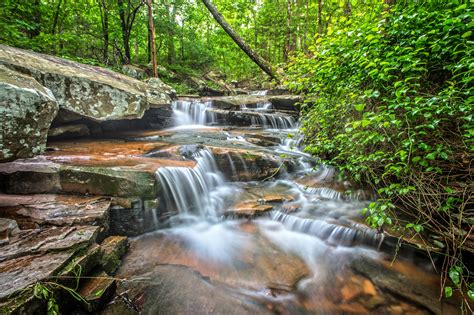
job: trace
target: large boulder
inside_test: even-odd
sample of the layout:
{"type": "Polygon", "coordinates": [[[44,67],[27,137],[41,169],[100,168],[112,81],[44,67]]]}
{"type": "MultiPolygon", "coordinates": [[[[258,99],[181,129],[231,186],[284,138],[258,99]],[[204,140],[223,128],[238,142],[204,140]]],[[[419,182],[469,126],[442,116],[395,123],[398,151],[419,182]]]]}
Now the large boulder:
{"type": "Polygon", "coordinates": [[[49,127],[52,121],[56,115],[59,107],[54,96],[49,89],[44,87],[31,77],[17,72],[0,65],[0,123],[1,127],[0,136],[0,162],[6,161],[18,158],[26,158],[31,157],[44,151],[49,127]]]}
{"type": "MultiPolygon", "coordinates": [[[[125,75],[120,74],[107,69],[83,64],[60,58],[10,47],[0,44],[0,63],[11,69],[31,76],[44,86],[50,89],[57,100],[60,107],[71,112],[96,121],[102,121],[141,118],[150,105],[148,98],[150,93],[149,85],[125,75]]],[[[170,102],[169,97],[163,92],[163,103],[170,102]]],[[[152,92],[157,93],[155,87],[152,92]]]]}

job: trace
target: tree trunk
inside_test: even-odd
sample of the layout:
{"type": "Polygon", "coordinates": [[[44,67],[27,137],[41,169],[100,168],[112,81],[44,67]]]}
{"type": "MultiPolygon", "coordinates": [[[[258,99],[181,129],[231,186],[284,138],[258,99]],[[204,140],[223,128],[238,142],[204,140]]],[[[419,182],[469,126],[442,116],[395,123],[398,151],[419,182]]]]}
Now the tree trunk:
{"type": "Polygon", "coordinates": [[[148,12],[148,25],[150,37],[150,41],[149,45],[151,48],[152,69],[153,77],[158,77],[157,70],[156,50],[155,35],[155,30],[153,16],[152,4],[152,0],[147,0],[148,12]]]}
{"type": "Polygon", "coordinates": [[[322,0],[318,0],[318,16],[317,14],[318,22],[318,35],[321,36],[323,32],[322,27],[322,0]]]}
{"type": "Polygon", "coordinates": [[[309,10],[309,0],[306,0],[305,5],[305,13],[304,24],[303,33],[302,44],[302,48],[303,52],[306,52],[307,50],[307,38],[308,28],[309,10]]]}
{"type": "Polygon", "coordinates": [[[107,0],[99,0],[99,9],[101,17],[102,30],[103,42],[103,51],[102,55],[104,64],[108,64],[108,55],[109,37],[109,33],[108,26],[109,28],[108,17],[108,13],[107,0]]]}
{"type": "Polygon", "coordinates": [[[123,3],[123,0],[118,0],[118,6],[119,12],[120,22],[122,33],[122,39],[124,47],[124,51],[123,64],[129,64],[131,59],[130,52],[129,42],[129,38],[127,30],[127,20],[125,15],[125,11],[123,3]]]}
{"type": "Polygon", "coordinates": [[[40,35],[41,31],[41,1],[39,0],[35,0],[33,4],[33,12],[32,19],[34,23],[34,26],[29,33],[30,38],[36,37],[36,36],[40,35]]]}
{"type": "Polygon", "coordinates": [[[287,0],[287,30],[285,43],[284,54],[284,61],[287,61],[289,54],[292,49],[291,47],[292,41],[292,28],[291,30],[292,24],[292,9],[291,11],[292,5],[291,0],[287,0]]]}
{"type": "Polygon", "coordinates": [[[129,64],[131,60],[130,45],[130,36],[133,25],[138,11],[143,4],[141,0],[135,8],[131,9],[131,0],[127,0],[127,12],[125,12],[124,4],[123,0],[118,0],[118,8],[120,20],[120,24],[122,32],[122,37],[124,48],[124,53],[123,64],[129,64]]]}
{"type": "Polygon", "coordinates": [[[244,40],[234,31],[210,0],[201,0],[204,4],[218,23],[233,40],[248,56],[251,60],[255,63],[268,75],[273,78],[277,78],[276,74],[268,63],[264,60],[246,44],[244,40]]]}
{"type": "Polygon", "coordinates": [[[344,14],[348,16],[350,16],[352,13],[352,8],[350,0],[346,0],[345,2],[344,9],[344,14]]]}
{"type": "Polygon", "coordinates": [[[62,0],[59,0],[56,8],[53,20],[53,22],[51,30],[51,34],[55,35],[55,32],[58,21],[59,14],[62,2],[62,0]]]}
{"type": "Polygon", "coordinates": [[[183,63],[184,59],[184,56],[185,52],[184,41],[185,29],[185,25],[186,19],[183,19],[181,27],[180,46],[180,58],[183,63]]]}

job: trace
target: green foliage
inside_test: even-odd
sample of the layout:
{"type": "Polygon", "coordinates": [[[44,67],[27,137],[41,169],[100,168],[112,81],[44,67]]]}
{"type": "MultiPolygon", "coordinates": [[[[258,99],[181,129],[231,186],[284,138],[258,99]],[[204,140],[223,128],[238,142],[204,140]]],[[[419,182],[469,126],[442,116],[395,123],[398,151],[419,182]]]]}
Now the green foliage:
{"type": "MultiPolygon", "coordinates": [[[[407,3],[400,2],[389,10],[381,3],[373,9],[379,17],[370,19],[366,14],[353,19],[340,19],[328,28],[327,35],[318,38],[309,55],[299,53],[288,66],[288,84],[296,91],[314,95],[314,101],[305,105],[303,131],[309,144],[307,151],[323,158],[344,171],[354,179],[372,185],[381,198],[364,209],[368,214],[367,221],[373,228],[392,223],[408,233],[434,233],[442,238],[447,251],[448,266],[456,266],[470,228],[467,211],[468,200],[472,197],[470,168],[474,146],[472,81],[474,66],[471,29],[474,24],[472,11],[467,4],[460,5],[455,2],[407,3]],[[402,217],[397,216],[395,210],[404,213],[402,217]]],[[[448,275],[455,286],[462,283],[468,288],[463,273],[457,268],[448,275]]],[[[453,290],[446,286],[445,295],[450,296],[453,290]]]]}

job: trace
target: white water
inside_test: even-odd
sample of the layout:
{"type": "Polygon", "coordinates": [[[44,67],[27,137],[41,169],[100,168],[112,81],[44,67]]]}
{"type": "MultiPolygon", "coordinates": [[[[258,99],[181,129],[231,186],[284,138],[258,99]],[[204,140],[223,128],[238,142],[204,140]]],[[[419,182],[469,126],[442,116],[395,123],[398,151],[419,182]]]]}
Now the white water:
{"type": "Polygon", "coordinates": [[[182,167],[165,167],[158,169],[157,175],[163,189],[163,194],[167,209],[175,209],[179,214],[186,215],[193,215],[201,217],[217,217],[217,211],[223,208],[225,203],[224,197],[233,193],[236,190],[227,184],[222,174],[217,168],[213,154],[208,150],[203,149],[194,154],[194,158],[197,163],[194,168],[182,167]]]}
{"type": "Polygon", "coordinates": [[[212,108],[212,101],[203,102],[200,100],[177,100],[172,102],[173,115],[175,120],[175,125],[178,126],[201,125],[211,124],[215,122],[215,114],[207,110],[212,108]]]}

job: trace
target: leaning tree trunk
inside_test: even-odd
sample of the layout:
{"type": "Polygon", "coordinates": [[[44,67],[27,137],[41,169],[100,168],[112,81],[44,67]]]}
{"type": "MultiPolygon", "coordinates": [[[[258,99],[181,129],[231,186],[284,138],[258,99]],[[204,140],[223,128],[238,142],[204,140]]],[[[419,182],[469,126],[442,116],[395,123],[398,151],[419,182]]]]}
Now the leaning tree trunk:
{"type": "Polygon", "coordinates": [[[248,56],[251,60],[255,63],[266,73],[273,78],[277,77],[270,65],[248,46],[242,38],[234,31],[210,0],[202,0],[202,1],[214,18],[219,24],[233,40],[248,56]]]}

